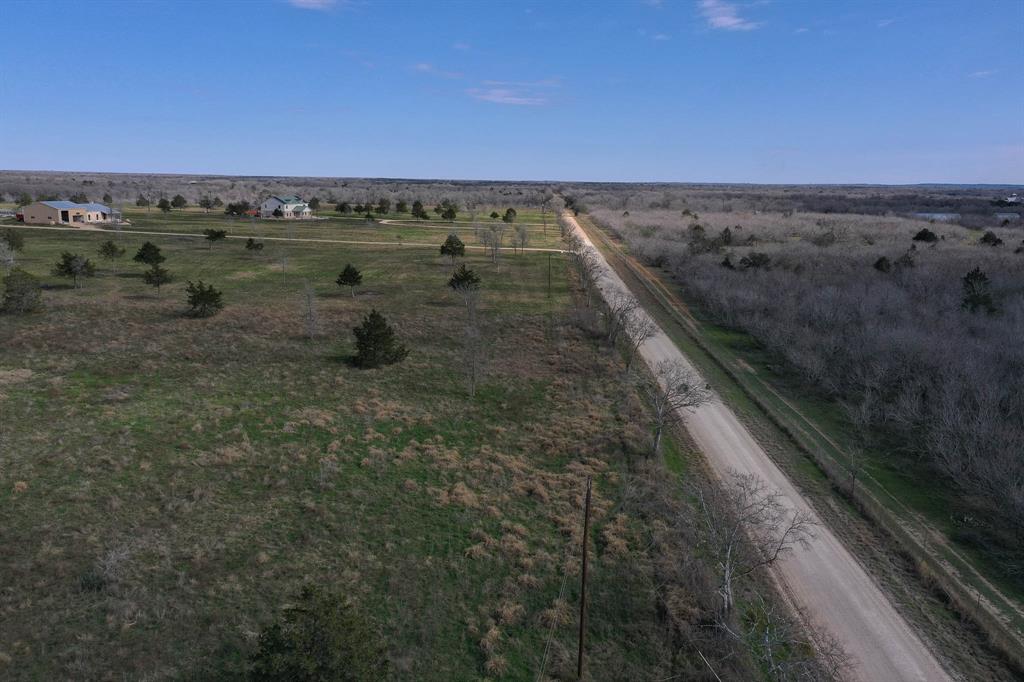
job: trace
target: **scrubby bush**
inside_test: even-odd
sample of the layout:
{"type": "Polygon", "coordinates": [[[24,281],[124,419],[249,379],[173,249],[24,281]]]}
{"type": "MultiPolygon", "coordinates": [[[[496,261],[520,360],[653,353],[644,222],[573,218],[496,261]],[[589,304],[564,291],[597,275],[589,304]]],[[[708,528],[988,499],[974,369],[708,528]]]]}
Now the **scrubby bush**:
{"type": "Polygon", "coordinates": [[[251,658],[250,680],[257,682],[367,682],[388,679],[389,666],[383,641],[374,626],[345,598],[321,588],[306,587],[294,602],[284,609],[280,621],[271,625],[261,633],[257,649],[251,658]]]}
{"type": "Polygon", "coordinates": [[[14,268],[3,279],[4,290],[1,309],[6,313],[17,314],[23,314],[35,311],[41,308],[41,288],[38,278],[18,268],[14,268]]]}
{"type": "Polygon", "coordinates": [[[918,241],[928,243],[933,243],[939,241],[938,236],[933,232],[927,228],[923,228],[912,237],[913,241],[918,241]]]}
{"type": "Polygon", "coordinates": [[[995,233],[991,231],[987,231],[979,240],[981,244],[992,246],[999,246],[1003,244],[1003,240],[998,237],[995,233]]]}
{"type": "Polygon", "coordinates": [[[186,290],[189,314],[194,317],[203,318],[212,316],[221,310],[224,306],[222,299],[222,292],[218,291],[211,285],[204,284],[202,279],[195,283],[189,281],[186,290]]]}

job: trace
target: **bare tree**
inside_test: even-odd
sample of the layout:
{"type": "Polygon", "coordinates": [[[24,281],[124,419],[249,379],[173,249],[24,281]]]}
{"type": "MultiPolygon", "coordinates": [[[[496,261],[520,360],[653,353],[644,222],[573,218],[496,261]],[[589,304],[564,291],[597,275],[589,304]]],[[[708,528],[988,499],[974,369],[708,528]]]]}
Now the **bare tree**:
{"type": "Polygon", "coordinates": [[[463,361],[463,369],[466,375],[468,390],[470,397],[474,397],[483,373],[486,351],[486,347],[479,327],[474,317],[466,326],[464,332],[463,361]]]}
{"type": "Polygon", "coordinates": [[[492,262],[496,262],[502,247],[506,223],[493,223],[480,230],[479,235],[481,242],[487,249],[491,256],[492,262]]]}
{"type": "Polygon", "coordinates": [[[721,485],[697,487],[694,491],[702,522],[705,526],[704,547],[718,573],[718,592],[721,599],[722,619],[731,612],[734,604],[734,587],[738,581],[773,564],[781,557],[790,552],[795,545],[808,547],[816,523],[809,512],[792,508],[778,491],[769,488],[757,475],[731,472],[721,485]]]}
{"type": "Polygon", "coordinates": [[[521,251],[525,249],[529,240],[529,233],[527,228],[525,225],[517,224],[514,228],[515,235],[514,236],[514,243],[518,244],[519,250],[521,251]]]}
{"type": "Polygon", "coordinates": [[[631,312],[626,322],[625,331],[628,340],[627,357],[626,362],[627,370],[631,368],[634,361],[639,354],[639,350],[643,343],[654,336],[659,330],[658,325],[641,307],[631,312]]]}
{"type": "Polygon", "coordinates": [[[627,292],[614,291],[608,298],[603,316],[605,340],[613,347],[624,331],[631,317],[635,314],[639,307],[638,300],[627,292]]]}
{"type": "Polygon", "coordinates": [[[16,259],[15,252],[6,241],[0,238],[0,268],[3,268],[4,273],[8,273],[16,265],[16,259]]]}
{"type": "Polygon", "coordinates": [[[677,362],[665,360],[657,365],[654,375],[643,375],[638,378],[638,387],[647,400],[652,410],[654,423],[653,428],[652,453],[655,457],[659,454],[664,430],[681,419],[685,413],[693,411],[710,400],[711,393],[699,376],[677,362]]]}
{"type": "Polygon", "coordinates": [[[316,301],[316,294],[314,289],[307,279],[304,283],[304,288],[302,302],[302,312],[305,334],[308,339],[313,339],[319,334],[319,318],[316,301]]]}

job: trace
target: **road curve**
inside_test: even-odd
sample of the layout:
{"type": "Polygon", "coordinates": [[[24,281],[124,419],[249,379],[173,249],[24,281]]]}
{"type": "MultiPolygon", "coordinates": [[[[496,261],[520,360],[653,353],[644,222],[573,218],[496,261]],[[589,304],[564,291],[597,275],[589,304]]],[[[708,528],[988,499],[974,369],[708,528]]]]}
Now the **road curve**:
{"type": "MultiPolygon", "coordinates": [[[[836,639],[850,657],[851,667],[846,678],[866,682],[938,682],[952,679],[922,641],[853,556],[817,515],[728,407],[716,398],[692,414],[684,415],[686,427],[719,477],[731,471],[756,475],[781,493],[784,504],[792,511],[801,510],[810,514],[820,524],[807,550],[797,548],[772,568],[774,577],[786,596],[809,620],[808,626],[828,633],[836,639]]],[[[696,372],[693,366],[660,327],[658,333],[640,347],[641,358],[652,368],[664,360],[676,361],[696,372]]],[[[602,273],[597,286],[606,298],[614,292],[629,292],[628,287],[607,263],[571,214],[566,214],[565,219],[584,243],[601,259],[602,273]]]]}

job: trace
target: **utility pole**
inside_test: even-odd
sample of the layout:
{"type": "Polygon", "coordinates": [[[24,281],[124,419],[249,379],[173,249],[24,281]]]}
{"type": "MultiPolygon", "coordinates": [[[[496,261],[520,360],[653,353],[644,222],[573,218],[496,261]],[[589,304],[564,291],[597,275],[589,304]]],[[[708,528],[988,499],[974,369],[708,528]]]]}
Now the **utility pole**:
{"type": "Polygon", "coordinates": [[[591,500],[592,478],[588,476],[585,500],[584,530],[582,541],[582,556],[581,589],[578,646],[578,655],[577,678],[582,679],[584,663],[584,653],[586,622],[586,613],[587,605],[586,592],[588,565],[587,543],[589,532],[591,500]]]}

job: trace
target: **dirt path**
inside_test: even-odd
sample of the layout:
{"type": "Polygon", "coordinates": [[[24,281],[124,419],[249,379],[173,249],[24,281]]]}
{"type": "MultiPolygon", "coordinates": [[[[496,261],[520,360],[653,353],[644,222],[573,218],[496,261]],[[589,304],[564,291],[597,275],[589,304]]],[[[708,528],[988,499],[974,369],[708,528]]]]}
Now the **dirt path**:
{"type": "MultiPolygon", "coordinates": [[[[344,240],[321,238],[302,238],[276,237],[253,235],[227,235],[227,239],[245,240],[250,238],[260,241],[293,242],[380,246],[412,247],[438,249],[440,244],[436,243],[397,241],[344,240]]],[[[83,232],[98,232],[115,235],[119,232],[123,234],[136,234],[141,235],[206,239],[203,234],[135,230],[131,229],[123,229],[119,231],[93,227],[66,227],[14,224],[6,226],[20,229],[62,231],[83,232]]],[[[552,253],[564,253],[564,249],[532,247],[517,248],[517,251],[552,253]]],[[[488,247],[465,245],[467,250],[486,251],[488,247]]],[[[503,247],[503,251],[509,251],[512,247],[503,247]]]]}
{"type": "MultiPolygon", "coordinates": [[[[852,555],[826,526],[820,525],[808,550],[797,549],[773,568],[773,574],[788,599],[807,616],[809,626],[830,633],[851,657],[853,666],[848,678],[867,682],[912,681],[931,682],[951,679],[925,645],[852,555]]],[[[719,476],[735,471],[755,474],[782,493],[785,504],[792,510],[802,510],[819,519],[813,510],[727,406],[717,398],[685,418],[686,427],[719,476]]],[[[641,346],[640,355],[651,368],[664,360],[676,361],[697,372],[693,366],[664,332],[660,332],[641,346]]],[[[565,218],[580,237],[601,258],[603,272],[599,286],[604,296],[628,289],[570,214],[565,218]]]]}

